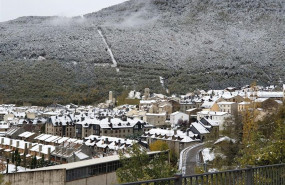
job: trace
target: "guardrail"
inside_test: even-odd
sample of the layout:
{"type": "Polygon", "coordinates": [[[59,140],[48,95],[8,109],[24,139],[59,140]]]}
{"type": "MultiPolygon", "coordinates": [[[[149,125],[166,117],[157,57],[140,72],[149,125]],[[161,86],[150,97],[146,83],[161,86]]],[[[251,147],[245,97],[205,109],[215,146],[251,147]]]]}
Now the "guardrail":
{"type": "Polygon", "coordinates": [[[207,173],[187,176],[183,176],[180,174],[178,174],[173,177],[169,178],[157,179],[145,181],[136,182],[121,184],[122,185],[285,185],[285,164],[274,164],[276,165],[271,165],[255,167],[250,167],[243,169],[231,170],[220,172],[207,173]]]}

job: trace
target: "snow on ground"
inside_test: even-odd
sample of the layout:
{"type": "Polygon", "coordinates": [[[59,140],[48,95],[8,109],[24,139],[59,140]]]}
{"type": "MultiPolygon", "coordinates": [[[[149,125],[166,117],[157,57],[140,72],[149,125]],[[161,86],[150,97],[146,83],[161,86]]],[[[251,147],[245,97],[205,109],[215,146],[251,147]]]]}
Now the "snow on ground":
{"type": "MultiPolygon", "coordinates": [[[[15,173],[16,172],[15,165],[13,164],[9,164],[8,167],[8,173],[15,173]]],[[[19,166],[16,168],[18,169],[17,172],[29,171],[31,169],[25,168],[27,169],[23,168],[25,167],[19,166]]],[[[6,168],[5,170],[0,173],[6,173],[6,168]]]]}
{"type": "Polygon", "coordinates": [[[223,141],[230,141],[235,142],[235,140],[230,138],[226,136],[221,138],[220,138],[213,144],[217,144],[223,141]]]}
{"type": "Polygon", "coordinates": [[[211,173],[212,172],[218,172],[219,170],[215,168],[211,168],[207,171],[211,173]]]}
{"type": "Polygon", "coordinates": [[[214,160],[215,156],[214,152],[211,151],[210,148],[206,148],[202,150],[202,154],[204,162],[209,161],[210,161],[214,160]]]}
{"type": "Polygon", "coordinates": [[[159,76],[160,82],[162,86],[166,91],[168,94],[169,92],[168,88],[166,88],[165,83],[165,79],[163,77],[159,76]]]}
{"type": "Polygon", "coordinates": [[[141,98],[141,93],[139,92],[137,92],[133,90],[129,92],[128,98],[132,99],[136,98],[137,99],[141,99],[140,96],[141,98]]]}

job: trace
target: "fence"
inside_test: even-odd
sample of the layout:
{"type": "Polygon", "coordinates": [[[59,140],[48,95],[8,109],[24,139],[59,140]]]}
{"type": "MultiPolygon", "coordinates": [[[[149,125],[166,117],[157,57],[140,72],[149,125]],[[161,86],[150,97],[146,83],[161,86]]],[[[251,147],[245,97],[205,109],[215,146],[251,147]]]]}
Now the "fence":
{"type": "Polygon", "coordinates": [[[147,181],[136,182],[121,184],[122,185],[285,185],[285,164],[278,164],[274,165],[271,165],[255,167],[250,167],[243,169],[232,170],[220,172],[207,173],[195,175],[185,176],[178,174],[173,177],[169,178],[151,180],[147,181]]]}

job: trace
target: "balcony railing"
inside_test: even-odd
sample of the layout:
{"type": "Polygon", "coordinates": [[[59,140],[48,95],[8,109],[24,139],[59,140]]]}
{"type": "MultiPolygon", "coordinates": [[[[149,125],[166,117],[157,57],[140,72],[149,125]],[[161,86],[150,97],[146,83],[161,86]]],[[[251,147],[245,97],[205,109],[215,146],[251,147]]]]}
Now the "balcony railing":
{"type": "Polygon", "coordinates": [[[195,175],[183,176],[180,174],[175,175],[174,177],[144,181],[136,182],[121,184],[122,185],[285,185],[285,164],[277,164],[275,165],[271,165],[255,167],[250,167],[243,169],[231,170],[220,172],[207,173],[195,175]]]}

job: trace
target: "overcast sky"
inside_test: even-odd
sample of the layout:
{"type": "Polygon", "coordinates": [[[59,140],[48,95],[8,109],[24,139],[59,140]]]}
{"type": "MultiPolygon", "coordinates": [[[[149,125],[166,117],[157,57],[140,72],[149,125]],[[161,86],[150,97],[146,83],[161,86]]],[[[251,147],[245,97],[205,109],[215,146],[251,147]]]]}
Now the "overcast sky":
{"type": "Polygon", "coordinates": [[[76,16],[97,11],[103,8],[107,7],[124,2],[125,0],[0,0],[0,22],[14,19],[23,16],[51,16],[55,15],[62,16],[76,16]]]}

